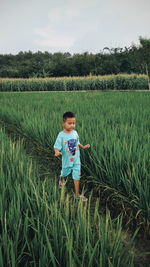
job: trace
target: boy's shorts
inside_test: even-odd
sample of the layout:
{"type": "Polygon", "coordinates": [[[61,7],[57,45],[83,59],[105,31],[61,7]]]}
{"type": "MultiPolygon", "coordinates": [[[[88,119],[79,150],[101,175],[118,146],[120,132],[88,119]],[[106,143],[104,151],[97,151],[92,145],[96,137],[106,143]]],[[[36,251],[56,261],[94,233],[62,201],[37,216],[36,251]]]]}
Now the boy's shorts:
{"type": "Polygon", "coordinates": [[[61,172],[60,177],[64,177],[68,176],[72,171],[72,176],[73,180],[80,180],[81,172],[81,165],[79,164],[77,165],[75,165],[71,167],[63,168],[62,168],[61,172]]]}

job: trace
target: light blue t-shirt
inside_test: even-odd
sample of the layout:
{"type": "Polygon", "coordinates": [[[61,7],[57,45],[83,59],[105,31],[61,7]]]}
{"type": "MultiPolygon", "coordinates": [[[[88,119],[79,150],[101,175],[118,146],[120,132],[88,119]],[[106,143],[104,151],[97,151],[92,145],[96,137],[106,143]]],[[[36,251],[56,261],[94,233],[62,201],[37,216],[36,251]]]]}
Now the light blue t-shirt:
{"type": "Polygon", "coordinates": [[[76,130],[74,130],[70,133],[66,133],[63,131],[59,132],[59,133],[55,142],[54,147],[55,148],[57,148],[60,152],[61,150],[62,156],[62,168],[72,167],[75,164],[80,164],[80,153],[79,146],[78,146],[80,143],[78,134],[76,130]]]}

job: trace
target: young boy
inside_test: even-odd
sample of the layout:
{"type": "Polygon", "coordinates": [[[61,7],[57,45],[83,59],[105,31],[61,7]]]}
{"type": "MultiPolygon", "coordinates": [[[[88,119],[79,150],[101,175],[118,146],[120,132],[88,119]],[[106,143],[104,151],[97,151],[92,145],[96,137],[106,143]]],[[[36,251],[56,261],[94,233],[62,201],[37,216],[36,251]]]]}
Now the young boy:
{"type": "Polygon", "coordinates": [[[59,181],[59,185],[61,188],[62,182],[62,178],[68,176],[72,171],[72,176],[74,183],[75,193],[75,197],[78,199],[82,198],[83,202],[89,200],[84,196],[79,194],[79,186],[81,171],[80,153],[79,148],[80,147],[84,149],[88,148],[91,146],[89,144],[85,145],[80,144],[79,137],[77,131],[74,130],[76,125],[76,120],[75,115],[71,112],[67,112],[63,114],[63,120],[62,124],[64,128],[63,131],[59,132],[59,133],[55,142],[54,147],[55,156],[57,157],[61,155],[62,155],[62,167],[60,176],[59,181]]]}

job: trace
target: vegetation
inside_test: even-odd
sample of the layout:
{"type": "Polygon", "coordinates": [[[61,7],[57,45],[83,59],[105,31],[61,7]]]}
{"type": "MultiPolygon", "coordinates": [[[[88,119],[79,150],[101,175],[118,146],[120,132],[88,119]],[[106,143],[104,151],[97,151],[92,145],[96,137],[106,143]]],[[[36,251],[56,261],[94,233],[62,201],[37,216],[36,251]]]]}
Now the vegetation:
{"type": "Polygon", "coordinates": [[[33,54],[32,51],[25,52],[21,52],[16,55],[8,54],[10,55],[0,55],[0,77],[15,78],[37,78],[71,76],[103,75],[124,73],[131,74],[131,73],[138,74],[147,74],[150,78],[150,39],[140,37],[140,45],[133,45],[129,47],[121,48],[112,48],[112,49],[105,47],[103,50],[96,54],[86,52],[82,54],[76,54],[72,55],[68,52],[64,53],[59,52],[53,54],[47,51],[43,53],[39,51],[33,54]]]}
{"type": "Polygon", "coordinates": [[[141,90],[148,89],[148,79],[146,75],[111,75],[107,76],[98,76],[78,77],[74,77],[54,78],[22,79],[0,78],[0,91],[37,91],[73,91],[86,90],[84,91],[93,90],[141,90]]]}
{"type": "Polygon", "coordinates": [[[1,233],[0,242],[0,266],[42,266],[88,267],[97,266],[120,267],[149,266],[149,255],[148,246],[145,242],[150,235],[150,133],[150,109],[149,92],[101,92],[95,91],[150,89],[150,39],[140,38],[140,46],[133,45],[129,48],[105,48],[98,54],[87,53],[79,54],[39,52],[21,52],[17,55],[0,55],[0,117],[3,127],[0,127],[0,176],[1,180],[0,197],[0,209],[1,213],[0,224],[1,233]],[[87,151],[81,150],[82,174],[81,179],[89,199],[86,204],[75,199],[71,191],[67,193],[65,185],[60,191],[56,184],[58,170],[54,172],[41,171],[41,165],[33,158],[25,153],[23,146],[23,139],[16,141],[8,138],[4,125],[11,124],[11,128],[16,128],[19,135],[29,140],[31,144],[36,143],[37,147],[47,155],[51,166],[55,166],[53,147],[54,142],[58,133],[61,129],[62,113],[70,110],[76,114],[77,122],[76,128],[78,132],[82,143],[90,143],[90,147],[87,151]],[[37,93],[31,91],[74,91],[72,92],[55,92],[37,93]],[[139,235],[142,234],[143,241],[139,235]],[[101,206],[105,203],[105,208],[101,206]]]}
{"type": "Polygon", "coordinates": [[[70,93],[29,93],[1,93],[0,118],[5,121],[15,124],[21,133],[27,136],[41,145],[53,156],[53,144],[56,137],[61,128],[60,123],[62,114],[68,110],[72,110],[77,115],[77,129],[82,143],[91,143],[91,148],[85,152],[81,150],[82,168],[86,175],[87,183],[91,182],[91,189],[94,185],[98,188],[102,185],[109,189],[115,198],[128,204],[136,213],[137,224],[144,227],[145,231],[149,231],[150,211],[150,153],[149,148],[150,144],[149,131],[150,120],[149,113],[149,92],[145,93],[136,92],[130,93],[112,92],[108,93],[98,92],[87,93],[81,92],[74,92],[70,93]]]}
{"type": "Polygon", "coordinates": [[[112,220],[108,209],[104,218],[99,215],[99,199],[97,201],[91,218],[91,197],[87,206],[80,201],[77,203],[75,199],[71,198],[65,194],[65,187],[60,193],[56,185],[56,180],[46,176],[41,179],[36,162],[27,156],[23,150],[21,141],[14,143],[7,138],[2,128],[0,131],[0,141],[1,147],[0,162],[1,166],[0,170],[1,184],[0,205],[1,216],[0,220],[1,230],[0,255],[0,266],[69,266],[101,266],[116,266],[120,267],[125,266],[134,266],[136,260],[135,256],[134,241],[137,231],[130,238],[128,233],[122,231],[122,216],[112,220]]]}

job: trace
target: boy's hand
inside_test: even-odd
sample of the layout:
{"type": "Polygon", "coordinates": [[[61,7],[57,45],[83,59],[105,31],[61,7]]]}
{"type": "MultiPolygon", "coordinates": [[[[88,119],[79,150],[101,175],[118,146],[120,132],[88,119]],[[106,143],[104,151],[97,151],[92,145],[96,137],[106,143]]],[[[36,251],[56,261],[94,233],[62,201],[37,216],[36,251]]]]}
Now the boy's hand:
{"type": "Polygon", "coordinates": [[[83,149],[86,149],[90,147],[90,144],[86,144],[88,145],[83,146],[83,149]]]}
{"type": "Polygon", "coordinates": [[[61,152],[59,151],[55,151],[54,157],[55,156],[57,157],[61,155],[61,152]]]}

